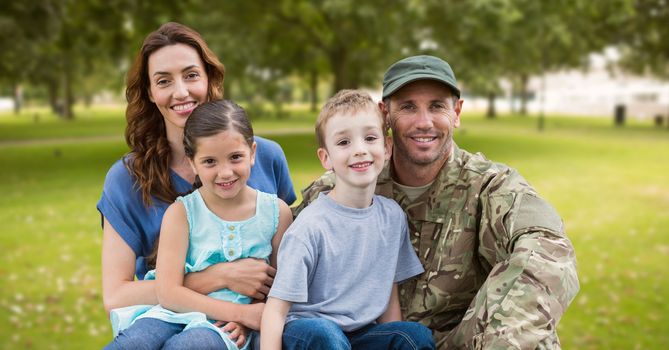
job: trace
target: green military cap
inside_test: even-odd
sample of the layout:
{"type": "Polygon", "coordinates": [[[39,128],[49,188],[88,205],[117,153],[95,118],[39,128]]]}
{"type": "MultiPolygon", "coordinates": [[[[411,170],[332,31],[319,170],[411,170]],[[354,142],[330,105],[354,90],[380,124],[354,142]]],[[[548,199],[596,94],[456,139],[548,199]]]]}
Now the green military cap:
{"type": "Polygon", "coordinates": [[[407,84],[417,80],[429,79],[438,81],[447,85],[459,99],[460,93],[455,76],[449,64],[445,61],[437,57],[425,55],[419,55],[405,58],[393,64],[384,74],[382,98],[388,97],[407,84]]]}

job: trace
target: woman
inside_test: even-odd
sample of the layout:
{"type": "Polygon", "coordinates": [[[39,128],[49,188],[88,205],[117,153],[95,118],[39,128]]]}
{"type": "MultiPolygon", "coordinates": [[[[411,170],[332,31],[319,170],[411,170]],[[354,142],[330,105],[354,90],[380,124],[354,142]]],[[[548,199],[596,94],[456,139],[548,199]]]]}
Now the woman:
{"type": "MultiPolygon", "coordinates": [[[[103,192],[97,207],[102,216],[103,234],[102,255],[103,297],[105,310],[140,304],[158,304],[154,281],[144,281],[143,277],[152,266],[147,266],[147,258],[153,251],[164,212],[178,195],[190,191],[196,179],[194,171],[188,163],[183,146],[183,128],[186,120],[196,106],[210,100],[221,99],[223,94],[224,67],[196,31],[176,23],[166,23],[147,37],[127,76],[126,98],[128,102],[126,113],[127,125],[125,135],[130,152],[112,166],[106,177],[103,192]]],[[[184,286],[203,294],[224,288],[259,299],[264,298],[272,282],[275,270],[263,261],[246,259],[237,262],[216,264],[201,272],[185,275],[184,286]]],[[[257,149],[256,159],[247,184],[267,193],[275,193],[290,205],[295,197],[284,154],[279,144],[256,136],[257,149]]]]}

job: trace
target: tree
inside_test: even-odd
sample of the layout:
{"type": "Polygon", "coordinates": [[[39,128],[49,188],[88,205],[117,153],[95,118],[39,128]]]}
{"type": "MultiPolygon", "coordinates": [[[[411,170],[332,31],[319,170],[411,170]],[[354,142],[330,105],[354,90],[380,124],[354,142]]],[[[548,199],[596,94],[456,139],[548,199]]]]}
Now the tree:
{"type": "Polygon", "coordinates": [[[406,23],[413,23],[411,13],[407,8],[406,2],[397,0],[358,2],[351,0],[310,1],[302,0],[280,0],[268,2],[227,2],[216,9],[220,22],[216,36],[208,26],[207,38],[225,38],[217,41],[226,65],[236,67],[235,80],[240,79],[238,71],[262,81],[264,86],[271,86],[283,78],[293,75],[309,80],[313,97],[319,79],[332,77],[332,92],[345,88],[356,88],[367,85],[378,85],[380,73],[392,59],[398,57],[412,29],[407,30],[406,23]]]}
{"type": "Polygon", "coordinates": [[[615,31],[613,41],[618,44],[623,53],[623,64],[625,68],[637,73],[651,73],[663,78],[669,78],[669,32],[669,3],[665,0],[627,0],[630,9],[622,20],[621,30],[615,31]]]}
{"type": "Polygon", "coordinates": [[[15,113],[20,111],[21,102],[18,94],[19,86],[31,76],[37,65],[36,58],[40,55],[43,46],[48,44],[52,37],[54,26],[53,18],[57,11],[57,7],[55,1],[44,0],[24,2],[10,1],[0,3],[0,44],[4,49],[0,51],[0,82],[11,86],[14,96],[15,113]]]}
{"type": "Polygon", "coordinates": [[[488,96],[489,102],[488,115],[493,117],[495,109],[493,103],[500,90],[498,83],[502,77],[514,82],[521,98],[521,111],[525,110],[527,98],[527,81],[530,76],[542,75],[546,72],[563,68],[584,66],[587,55],[604,47],[609,37],[608,33],[616,23],[616,15],[624,11],[624,4],[627,0],[600,1],[584,0],[565,0],[547,1],[525,0],[458,0],[445,2],[435,0],[424,2],[424,10],[431,37],[436,43],[435,52],[457,63],[457,71],[469,91],[475,94],[488,96]]]}

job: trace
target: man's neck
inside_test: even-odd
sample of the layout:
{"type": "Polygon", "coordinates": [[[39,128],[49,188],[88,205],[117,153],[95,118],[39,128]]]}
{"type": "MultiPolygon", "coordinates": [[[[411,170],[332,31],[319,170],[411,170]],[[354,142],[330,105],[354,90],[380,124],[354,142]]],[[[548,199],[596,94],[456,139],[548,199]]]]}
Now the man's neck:
{"type": "Polygon", "coordinates": [[[404,158],[395,155],[394,153],[391,159],[393,168],[393,180],[403,185],[415,187],[423,186],[433,182],[437,177],[444,166],[450,160],[453,155],[453,147],[447,156],[443,160],[424,165],[415,164],[404,158]]]}

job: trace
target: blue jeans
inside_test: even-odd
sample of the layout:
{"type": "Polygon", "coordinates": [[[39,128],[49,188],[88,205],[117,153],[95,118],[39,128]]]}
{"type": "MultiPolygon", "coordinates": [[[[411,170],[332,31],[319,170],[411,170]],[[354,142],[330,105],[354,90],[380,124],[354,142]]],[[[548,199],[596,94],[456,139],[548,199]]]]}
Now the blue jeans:
{"type": "Polygon", "coordinates": [[[172,323],[150,318],[143,318],[136,321],[128,328],[120,332],[118,336],[104,348],[105,350],[128,349],[144,350],[157,349],[184,350],[183,349],[227,350],[227,346],[219,334],[211,329],[203,328],[193,328],[183,331],[185,325],[172,323]]]}
{"type": "Polygon", "coordinates": [[[330,320],[312,318],[314,319],[299,319],[288,322],[285,326],[282,343],[285,350],[298,350],[307,349],[311,350],[358,349],[412,349],[435,349],[435,344],[430,330],[421,324],[413,322],[394,322],[370,325],[354,332],[343,332],[339,326],[330,320]]]}

